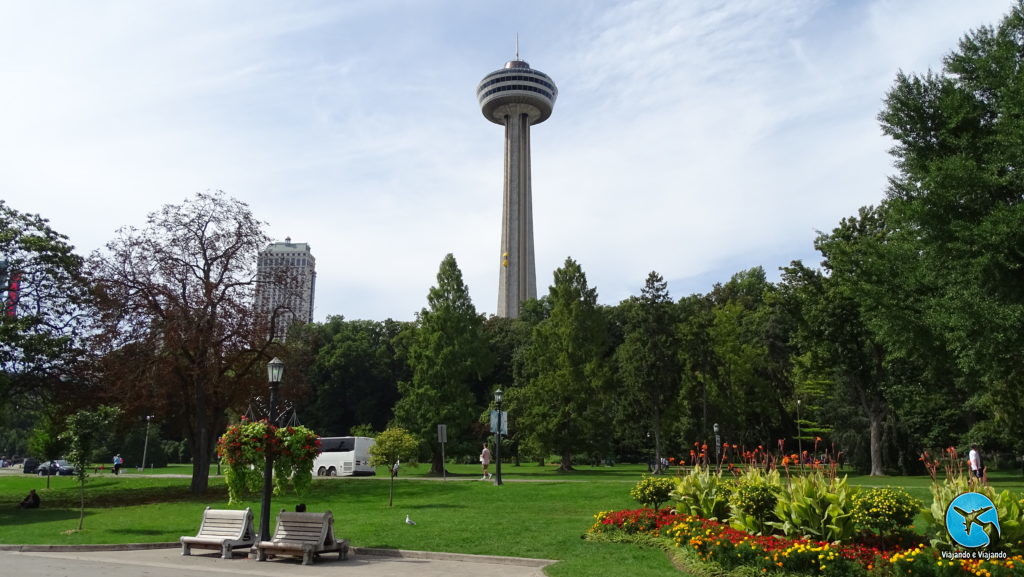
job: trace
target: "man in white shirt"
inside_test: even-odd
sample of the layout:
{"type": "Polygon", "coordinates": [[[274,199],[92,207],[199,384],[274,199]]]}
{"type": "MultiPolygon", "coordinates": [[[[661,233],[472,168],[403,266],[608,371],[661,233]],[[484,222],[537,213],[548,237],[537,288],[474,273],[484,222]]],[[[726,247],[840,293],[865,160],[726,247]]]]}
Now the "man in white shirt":
{"type": "Polygon", "coordinates": [[[972,445],[969,454],[968,460],[971,471],[974,477],[980,480],[983,476],[984,472],[983,470],[982,459],[979,451],[977,445],[972,445]]]}

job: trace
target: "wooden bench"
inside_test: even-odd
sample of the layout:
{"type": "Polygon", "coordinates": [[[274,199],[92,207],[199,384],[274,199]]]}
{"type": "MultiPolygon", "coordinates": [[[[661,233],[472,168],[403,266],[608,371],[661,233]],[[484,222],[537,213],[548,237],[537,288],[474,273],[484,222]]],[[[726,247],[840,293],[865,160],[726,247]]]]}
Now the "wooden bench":
{"type": "Polygon", "coordinates": [[[256,544],[258,561],[265,561],[268,553],[302,556],[302,565],[312,564],[315,557],[321,553],[338,552],[339,561],[347,559],[349,545],[347,540],[335,540],[333,528],[333,515],[329,510],[321,513],[307,512],[287,512],[283,509],[278,516],[276,528],[273,538],[268,541],[261,541],[256,544]]]}
{"type": "Polygon", "coordinates": [[[251,547],[255,542],[255,534],[253,526],[253,515],[249,508],[242,510],[215,510],[208,507],[204,511],[201,525],[198,533],[195,537],[185,536],[181,537],[182,555],[186,556],[191,554],[191,547],[207,549],[221,549],[223,559],[232,559],[234,548],[251,547]]]}

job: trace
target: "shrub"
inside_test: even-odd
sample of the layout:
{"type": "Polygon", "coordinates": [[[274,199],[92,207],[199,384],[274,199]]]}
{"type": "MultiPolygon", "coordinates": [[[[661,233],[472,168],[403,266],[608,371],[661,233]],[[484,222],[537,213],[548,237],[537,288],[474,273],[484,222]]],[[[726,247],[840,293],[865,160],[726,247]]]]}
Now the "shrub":
{"type": "Polygon", "coordinates": [[[783,489],[778,472],[774,470],[764,474],[760,469],[751,468],[738,479],[735,490],[730,499],[730,523],[734,528],[761,535],[770,533],[771,527],[767,524],[778,520],[774,512],[778,499],[778,493],[783,489]]]}
{"type": "Polygon", "coordinates": [[[670,495],[676,486],[675,480],[667,477],[657,477],[645,476],[634,486],[630,492],[631,497],[644,506],[649,506],[654,509],[659,509],[661,505],[670,499],[670,495]]]}
{"type": "Polygon", "coordinates": [[[917,513],[921,511],[923,507],[922,503],[908,494],[905,490],[897,488],[873,488],[857,493],[853,499],[853,519],[858,528],[872,530],[879,534],[894,532],[910,527],[917,513]]]}
{"type": "Polygon", "coordinates": [[[669,496],[676,501],[677,512],[704,518],[725,521],[729,516],[729,500],[732,493],[732,482],[722,477],[721,473],[712,473],[706,468],[697,467],[679,480],[676,489],[669,496]]]}

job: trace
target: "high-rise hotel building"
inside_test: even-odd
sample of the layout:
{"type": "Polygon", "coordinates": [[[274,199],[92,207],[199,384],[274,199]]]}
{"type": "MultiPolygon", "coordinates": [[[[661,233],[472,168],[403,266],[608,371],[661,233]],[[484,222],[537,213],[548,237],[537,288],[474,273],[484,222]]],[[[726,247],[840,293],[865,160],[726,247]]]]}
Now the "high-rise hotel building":
{"type": "Polygon", "coordinates": [[[273,333],[274,338],[284,340],[289,327],[294,323],[305,323],[312,322],[316,279],[315,260],[307,243],[292,243],[290,237],[283,242],[272,243],[258,256],[256,298],[255,306],[257,313],[264,316],[273,333]]]}

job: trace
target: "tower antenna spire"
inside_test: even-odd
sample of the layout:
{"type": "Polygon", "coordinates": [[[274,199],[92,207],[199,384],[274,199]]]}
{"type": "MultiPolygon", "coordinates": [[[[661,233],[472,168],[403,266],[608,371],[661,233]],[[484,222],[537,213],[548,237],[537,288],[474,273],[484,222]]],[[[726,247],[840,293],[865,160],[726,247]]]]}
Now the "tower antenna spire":
{"type": "Polygon", "coordinates": [[[516,33],[515,38],[515,60],[519,60],[520,59],[519,54],[519,40],[518,33],[516,33]]]}

